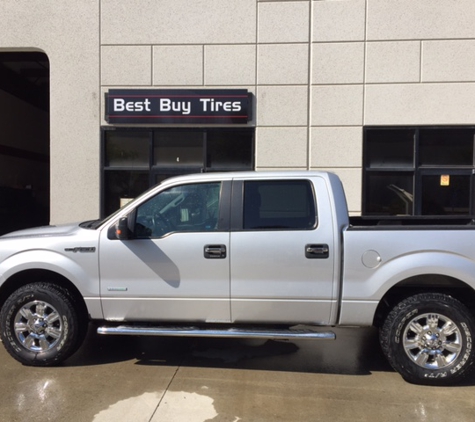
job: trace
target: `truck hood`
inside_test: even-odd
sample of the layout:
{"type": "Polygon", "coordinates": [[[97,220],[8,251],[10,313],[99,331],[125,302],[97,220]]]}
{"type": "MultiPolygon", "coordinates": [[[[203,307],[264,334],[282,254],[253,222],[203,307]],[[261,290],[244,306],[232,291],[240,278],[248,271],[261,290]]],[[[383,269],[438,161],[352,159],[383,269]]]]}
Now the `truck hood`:
{"type": "Polygon", "coordinates": [[[16,231],[0,236],[0,240],[6,239],[19,238],[45,237],[56,236],[68,236],[72,235],[77,232],[80,228],[78,222],[73,224],[62,225],[54,226],[46,226],[38,227],[16,231]]]}

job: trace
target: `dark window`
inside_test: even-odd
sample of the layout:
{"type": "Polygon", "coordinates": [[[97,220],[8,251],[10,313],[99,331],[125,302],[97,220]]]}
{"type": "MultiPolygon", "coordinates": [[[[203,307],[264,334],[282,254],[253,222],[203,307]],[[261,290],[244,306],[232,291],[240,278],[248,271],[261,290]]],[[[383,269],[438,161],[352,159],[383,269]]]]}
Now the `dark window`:
{"type": "Polygon", "coordinates": [[[173,232],[196,232],[217,231],[220,191],[220,182],[214,183],[190,184],[171,188],[160,193],[143,204],[139,206],[136,212],[135,234],[136,238],[157,238],[173,232]]]}
{"type": "Polygon", "coordinates": [[[420,149],[419,160],[420,166],[473,166],[473,154],[474,130],[468,129],[425,129],[420,131],[419,147],[420,149]]]}
{"type": "Polygon", "coordinates": [[[383,130],[368,131],[366,143],[366,166],[372,168],[386,168],[397,167],[412,168],[414,165],[414,130],[383,130]]]}
{"type": "Polygon", "coordinates": [[[466,215],[470,214],[470,187],[471,175],[427,175],[423,174],[421,177],[421,183],[422,189],[421,193],[422,209],[421,215],[466,215]]]}
{"type": "Polygon", "coordinates": [[[159,167],[173,168],[178,167],[193,167],[202,168],[204,159],[203,153],[204,149],[204,137],[202,132],[188,131],[181,132],[167,131],[155,131],[154,142],[154,161],[153,165],[159,167]]]}
{"type": "Polygon", "coordinates": [[[394,172],[370,172],[366,178],[366,214],[373,215],[413,215],[413,198],[414,194],[413,187],[413,177],[412,173],[394,172]]]}
{"type": "Polygon", "coordinates": [[[251,170],[253,167],[253,156],[248,152],[253,150],[253,139],[246,135],[246,131],[237,130],[235,131],[209,131],[207,138],[207,152],[206,167],[211,171],[222,171],[238,169],[247,169],[251,170]]]}
{"type": "Polygon", "coordinates": [[[114,170],[105,172],[104,179],[104,201],[105,215],[109,215],[149,188],[149,176],[147,171],[136,171],[126,170],[118,171],[114,170]]]}
{"type": "Polygon", "coordinates": [[[299,229],[304,230],[314,228],[316,224],[316,219],[315,202],[313,192],[309,182],[303,180],[301,181],[252,181],[244,183],[244,204],[243,227],[246,230],[299,229]]]}
{"type": "Polygon", "coordinates": [[[228,129],[216,128],[212,129],[125,129],[103,130],[103,149],[102,216],[110,214],[145,190],[167,178],[183,174],[223,171],[235,171],[254,170],[254,128],[228,129]]]}
{"type": "Polygon", "coordinates": [[[420,215],[424,216],[437,215],[474,215],[473,195],[474,150],[475,128],[430,128],[423,127],[419,128],[365,128],[363,215],[420,215]]]}
{"type": "Polygon", "coordinates": [[[149,168],[149,143],[150,135],[146,132],[109,132],[106,140],[105,167],[120,167],[149,168]]]}

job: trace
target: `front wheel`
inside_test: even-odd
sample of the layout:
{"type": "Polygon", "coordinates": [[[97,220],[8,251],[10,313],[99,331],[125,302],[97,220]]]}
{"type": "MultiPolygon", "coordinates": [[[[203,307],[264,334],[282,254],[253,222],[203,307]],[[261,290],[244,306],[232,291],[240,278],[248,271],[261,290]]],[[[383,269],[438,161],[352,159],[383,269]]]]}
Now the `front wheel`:
{"type": "Polygon", "coordinates": [[[435,385],[448,385],[457,383],[468,375],[474,368],[475,350],[473,346],[473,337],[475,333],[475,322],[473,316],[461,302],[446,294],[434,293],[422,293],[408,298],[399,303],[388,315],[380,332],[380,340],[383,351],[393,368],[397,371],[408,381],[416,384],[435,385]]]}
{"type": "Polygon", "coordinates": [[[0,314],[0,321],[2,329],[1,334],[4,346],[11,356],[25,365],[38,366],[48,366],[59,364],[77,350],[82,340],[84,331],[79,324],[83,323],[68,291],[56,285],[42,282],[25,285],[13,293],[6,301],[0,314]]]}

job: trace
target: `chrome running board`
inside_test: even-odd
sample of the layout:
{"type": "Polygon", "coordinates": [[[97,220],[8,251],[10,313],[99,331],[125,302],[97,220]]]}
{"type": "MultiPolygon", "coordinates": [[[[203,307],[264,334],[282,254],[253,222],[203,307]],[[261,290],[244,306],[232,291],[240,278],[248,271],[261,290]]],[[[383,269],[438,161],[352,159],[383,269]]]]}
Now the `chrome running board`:
{"type": "Polygon", "coordinates": [[[98,327],[97,333],[104,335],[130,335],[153,336],[201,337],[228,338],[249,338],[272,339],[288,339],[301,340],[305,339],[336,340],[336,335],[332,332],[319,332],[308,329],[293,329],[289,328],[285,329],[271,328],[224,328],[188,327],[148,326],[123,325],[119,326],[106,326],[98,327]]]}

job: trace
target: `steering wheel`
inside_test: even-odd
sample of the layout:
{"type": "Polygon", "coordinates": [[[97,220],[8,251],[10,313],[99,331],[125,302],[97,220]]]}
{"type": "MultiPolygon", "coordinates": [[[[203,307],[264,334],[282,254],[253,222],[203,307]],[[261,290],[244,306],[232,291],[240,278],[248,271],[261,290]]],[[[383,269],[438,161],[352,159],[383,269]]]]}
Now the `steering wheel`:
{"type": "Polygon", "coordinates": [[[159,213],[155,213],[152,217],[152,225],[153,223],[152,234],[155,236],[163,236],[163,235],[172,231],[172,227],[169,221],[163,214],[159,213]]]}

